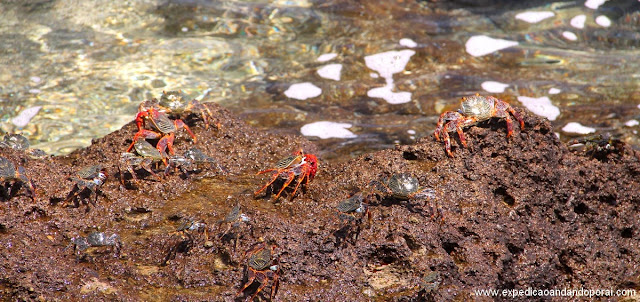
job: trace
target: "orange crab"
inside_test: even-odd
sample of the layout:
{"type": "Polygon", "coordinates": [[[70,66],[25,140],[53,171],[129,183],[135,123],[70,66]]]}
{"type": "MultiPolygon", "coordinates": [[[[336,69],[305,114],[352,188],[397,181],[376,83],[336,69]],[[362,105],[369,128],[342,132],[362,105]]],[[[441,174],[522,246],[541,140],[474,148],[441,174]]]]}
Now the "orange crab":
{"type": "Polygon", "coordinates": [[[449,157],[453,157],[451,150],[451,145],[449,132],[456,131],[463,146],[467,147],[466,139],[462,128],[471,126],[483,121],[496,117],[505,119],[508,133],[507,137],[511,136],[513,132],[513,123],[509,114],[513,115],[517,119],[520,124],[521,129],[524,129],[524,122],[520,115],[507,103],[492,96],[481,96],[477,93],[475,96],[465,97],[462,98],[461,108],[457,111],[449,111],[442,113],[438,121],[434,135],[437,141],[444,141],[446,152],[449,157]]]}
{"type": "MultiPolygon", "coordinates": [[[[131,151],[139,138],[150,139],[159,139],[156,147],[160,153],[164,155],[167,148],[168,148],[171,155],[175,155],[175,152],[173,148],[173,143],[175,139],[175,132],[181,128],[184,128],[196,143],[197,139],[188,126],[181,119],[173,120],[169,119],[168,115],[154,106],[146,106],[148,101],[142,103],[139,108],[139,113],[137,114],[135,119],[138,130],[133,139],[133,141],[126,151],[127,152],[131,151]],[[152,130],[147,129],[145,128],[147,119],[150,123],[152,130]]],[[[166,159],[162,159],[164,160],[166,165],[166,159]]]]}
{"type": "Polygon", "coordinates": [[[293,181],[297,176],[298,179],[295,187],[291,195],[290,199],[292,199],[300,186],[304,181],[305,187],[314,178],[317,171],[317,157],[312,154],[305,154],[302,149],[292,155],[282,159],[277,162],[274,168],[264,170],[257,173],[258,175],[270,172],[273,172],[271,180],[264,185],[264,186],[254,193],[255,196],[274,183],[279,177],[286,180],[275,197],[278,198],[281,194],[293,181]]]}
{"type": "Polygon", "coordinates": [[[248,280],[241,289],[237,292],[236,297],[242,293],[247,288],[256,280],[260,283],[260,285],[254,294],[250,298],[248,301],[252,301],[267,285],[270,279],[272,281],[270,301],[273,301],[279,285],[279,276],[280,268],[278,258],[273,258],[273,252],[276,247],[276,245],[267,246],[265,242],[261,242],[256,245],[247,251],[244,255],[251,254],[247,262],[247,276],[248,280]]]}

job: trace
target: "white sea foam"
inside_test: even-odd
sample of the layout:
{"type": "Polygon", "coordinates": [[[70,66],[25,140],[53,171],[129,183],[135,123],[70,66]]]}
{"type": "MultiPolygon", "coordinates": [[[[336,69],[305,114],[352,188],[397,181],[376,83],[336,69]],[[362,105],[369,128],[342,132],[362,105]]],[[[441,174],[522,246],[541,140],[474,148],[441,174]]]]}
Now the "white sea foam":
{"type": "Polygon", "coordinates": [[[537,98],[523,96],[519,96],[518,99],[526,108],[535,114],[545,117],[552,121],[556,119],[560,115],[560,111],[558,107],[552,104],[550,98],[545,96],[537,98]]]}
{"type": "Polygon", "coordinates": [[[555,15],[553,12],[547,11],[528,11],[530,12],[525,12],[517,14],[515,17],[517,19],[522,20],[529,23],[537,23],[543,20],[554,16],[555,15]]]}
{"type": "Polygon", "coordinates": [[[313,136],[318,137],[322,139],[333,138],[354,138],[358,136],[350,131],[346,129],[352,127],[352,125],[347,123],[339,123],[327,121],[319,121],[302,126],[300,132],[305,136],[313,136]]]}
{"type": "Polygon", "coordinates": [[[602,15],[597,17],[596,16],[595,22],[599,25],[603,27],[609,27],[611,24],[611,20],[606,16],[602,15]]]}
{"type": "Polygon", "coordinates": [[[563,37],[568,40],[572,41],[576,41],[578,38],[576,34],[572,32],[566,31],[562,33],[563,37]]]}
{"type": "Polygon", "coordinates": [[[414,48],[417,47],[418,44],[414,41],[408,38],[402,38],[401,40],[400,38],[399,44],[406,47],[410,48],[414,48]]]}
{"type": "Polygon", "coordinates": [[[317,61],[321,62],[325,62],[334,59],[336,56],[337,58],[337,53],[326,53],[328,54],[323,54],[318,57],[317,60],[317,61]]]}
{"type": "Polygon", "coordinates": [[[575,122],[570,122],[562,128],[562,131],[570,133],[585,134],[595,133],[596,129],[595,128],[583,126],[582,124],[575,122]]]}
{"type": "Polygon", "coordinates": [[[299,83],[291,85],[284,93],[287,97],[302,100],[319,96],[322,92],[321,88],[318,87],[309,82],[305,82],[303,83],[299,83]]]}
{"type": "Polygon", "coordinates": [[[15,126],[20,127],[25,127],[31,120],[40,110],[43,107],[39,106],[35,106],[23,110],[15,117],[11,119],[11,121],[15,126]]]}
{"type": "Polygon", "coordinates": [[[518,41],[513,41],[501,39],[497,39],[489,37],[485,35],[480,35],[478,36],[474,36],[470,38],[467,41],[465,45],[467,52],[473,56],[483,56],[494,52],[503,49],[518,45],[518,41]]]}
{"type": "Polygon", "coordinates": [[[321,77],[334,80],[339,81],[341,77],[342,64],[327,64],[329,65],[324,66],[317,70],[317,72],[321,77]]]}
{"type": "Polygon", "coordinates": [[[578,15],[574,17],[570,20],[571,27],[572,26],[579,29],[583,29],[585,24],[586,19],[586,15],[578,15]]]}
{"type": "Polygon", "coordinates": [[[370,97],[382,98],[392,104],[396,104],[405,103],[411,101],[411,92],[394,92],[394,87],[393,74],[404,71],[405,67],[409,60],[416,52],[412,50],[403,50],[399,51],[390,51],[376,54],[365,57],[365,63],[368,68],[378,72],[379,75],[385,79],[386,86],[374,88],[368,91],[367,95],[370,97]]]}
{"type": "Polygon", "coordinates": [[[486,81],[481,84],[481,86],[485,91],[495,93],[501,93],[505,91],[505,89],[510,85],[504,83],[493,81],[486,81]]]}

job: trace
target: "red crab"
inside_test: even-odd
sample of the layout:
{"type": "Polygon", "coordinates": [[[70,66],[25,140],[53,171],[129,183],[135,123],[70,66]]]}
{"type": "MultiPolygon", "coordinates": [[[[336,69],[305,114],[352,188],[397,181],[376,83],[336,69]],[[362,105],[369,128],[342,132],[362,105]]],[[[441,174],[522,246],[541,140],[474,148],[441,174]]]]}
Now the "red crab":
{"type": "Polygon", "coordinates": [[[517,119],[520,124],[521,129],[524,129],[524,122],[520,115],[507,103],[494,97],[490,96],[486,97],[476,94],[475,96],[465,97],[462,98],[461,108],[457,111],[449,111],[442,113],[438,121],[434,135],[437,141],[444,141],[446,151],[448,156],[452,157],[449,132],[456,131],[463,146],[467,148],[467,143],[462,129],[494,117],[505,119],[508,133],[507,137],[511,136],[513,132],[513,123],[509,114],[513,115],[517,119]]]}
{"type": "Polygon", "coordinates": [[[237,292],[236,297],[239,295],[256,280],[261,284],[256,291],[247,301],[251,301],[265,288],[271,279],[272,281],[270,301],[273,301],[279,285],[279,276],[280,268],[278,258],[273,258],[273,252],[276,247],[276,245],[267,246],[265,242],[260,242],[245,253],[245,257],[248,253],[250,256],[247,262],[247,276],[248,280],[241,289],[237,292]]]}
{"type": "MultiPolygon", "coordinates": [[[[186,124],[181,119],[173,120],[169,119],[166,113],[160,111],[154,106],[147,107],[146,102],[142,102],[139,108],[139,113],[137,114],[135,119],[138,130],[133,139],[133,141],[126,151],[127,152],[131,151],[139,138],[150,139],[159,139],[156,147],[161,154],[165,154],[165,150],[168,148],[171,155],[175,155],[173,144],[175,137],[175,133],[178,129],[183,128],[189,133],[194,142],[198,142],[195,136],[186,124]],[[146,129],[145,127],[147,119],[150,123],[152,130],[146,129]]],[[[164,160],[166,165],[166,159],[162,159],[164,160]]]]}
{"type": "Polygon", "coordinates": [[[284,158],[277,162],[274,168],[269,169],[258,172],[257,175],[273,172],[271,180],[253,194],[257,195],[275,182],[279,178],[286,179],[276,196],[276,200],[284,190],[286,188],[291,184],[296,177],[298,177],[296,185],[291,195],[290,199],[293,199],[300,185],[304,182],[305,186],[314,178],[317,171],[317,157],[312,154],[305,154],[303,150],[299,150],[291,156],[284,158]]]}

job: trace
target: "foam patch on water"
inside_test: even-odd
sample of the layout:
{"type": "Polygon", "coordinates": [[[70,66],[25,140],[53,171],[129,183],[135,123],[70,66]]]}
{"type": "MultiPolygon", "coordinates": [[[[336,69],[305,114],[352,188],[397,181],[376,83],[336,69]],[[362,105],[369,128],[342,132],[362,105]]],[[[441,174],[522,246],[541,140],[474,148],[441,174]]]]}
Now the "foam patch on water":
{"type": "Polygon", "coordinates": [[[412,50],[402,50],[400,51],[390,51],[369,56],[365,56],[365,63],[367,67],[377,72],[380,76],[384,78],[386,82],[386,86],[370,89],[367,94],[369,97],[382,98],[389,103],[394,104],[406,103],[411,101],[411,92],[394,92],[393,74],[404,71],[405,67],[409,60],[416,52],[412,50]]]}
{"type": "Polygon", "coordinates": [[[563,37],[568,40],[572,41],[576,41],[578,37],[572,32],[566,31],[562,33],[563,37]]]}
{"type": "Polygon", "coordinates": [[[15,126],[20,127],[25,127],[31,120],[40,110],[43,107],[39,106],[35,106],[26,109],[21,112],[15,117],[11,119],[11,121],[15,126]]]}
{"type": "Polygon", "coordinates": [[[317,70],[317,72],[321,77],[334,80],[339,81],[341,77],[341,74],[342,64],[331,64],[324,66],[317,70]]]}
{"type": "Polygon", "coordinates": [[[572,26],[579,29],[583,29],[585,24],[586,19],[586,15],[578,15],[574,17],[570,20],[571,27],[572,26]]]}
{"type": "Polygon", "coordinates": [[[625,126],[630,127],[632,127],[640,125],[640,122],[637,120],[634,119],[630,120],[626,122],[625,121],[625,126]]]}
{"type": "Polygon", "coordinates": [[[523,96],[519,96],[518,99],[526,108],[535,114],[545,117],[552,121],[556,119],[560,115],[560,111],[558,107],[552,104],[550,98],[545,96],[537,98],[523,96]]]}
{"type": "Polygon", "coordinates": [[[333,59],[337,57],[337,53],[326,53],[328,54],[323,54],[318,57],[317,60],[319,62],[325,62],[333,59]]]}
{"type": "Polygon", "coordinates": [[[399,44],[406,47],[410,48],[414,48],[417,47],[418,44],[414,41],[408,38],[402,38],[401,40],[400,38],[399,44]]]}
{"type": "Polygon", "coordinates": [[[481,84],[481,86],[485,91],[495,93],[501,93],[510,85],[508,84],[502,83],[494,81],[486,81],[481,84]]]}
{"type": "Polygon", "coordinates": [[[515,20],[516,19],[522,20],[529,23],[537,23],[545,19],[555,16],[556,15],[552,12],[546,11],[529,11],[531,12],[526,12],[520,13],[515,16],[515,20]]]}
{"type": "Polygon", "coordinates": [[[513,41],[501,39],[497,39],[489,37],[485,35],[481,35],[477,36],[470,37],[467,41],[465,45],[467,52],[473,56],[483,56],[494,52],[503,49],[518,45],[519,44],[517,41],[513,41]]]}
{"type": "Polygon", "coordinates": [[[387,85],[383,87],[374,88],[368,91],[367,94],[369,97],[378,98],[382,98],[386,101],[391,104],[399,104],[406,103],[411,101],[411,92],[393,92],[393,86],[387,85]]]}
{"type": "Polygon", "coordinates": [[[287,97],[302,100],[319,96],[323,91],[318,87],[309,82],[305,82],[303,83],[299,83],[291,85],[284,93],[287,97]]]}
{"type": "Polygon", "coordinates": [[[313,136],[318,137],[322,139],[335,138],[354,138],[358,136],[350,131],[346,129],[352,127],[352,125],[347,123],[339,123],[327,121],[319,121],[302,126],[300,132],[305,136],[313,136]]]}
{"type": "Polygon", "coordinates": [[[599,25],[603,27],[609,27],[611,24],[611,20],[606,16],[602,15],[597,17],[596,16],[595,22],[599,25]]]}
{"type": "Polygon", "coordinates": [[[394,74],[403,71],[411,56],[415,54],[415,51],[411,50],[402,50],[400,51],[390,51],[367,56],[365,56],[365,63],[367,67],[373,70],[378,72],[381,77],[386,78],[390,78],[394,74]]]}
{"type": "Polygon", "coordinates": [[[556,88],[550,88],[548,92],[550,94],[558,94],[562,91],[560,89],[556,88]]]}
{"type": "Polygon", "coordinates": [[[570,122],[562,128],[562,131],[569,133],[586,134],[595,133],[597,129],[593,128],[584,126],[582,124],[575,122],[570,122]]]}
{"type": "Polygon", "coordinates": [[[598,9],[598,7],[605,3],[608,0],[587,0],[584,5],[589,8],[592,9],[598,9]]]}

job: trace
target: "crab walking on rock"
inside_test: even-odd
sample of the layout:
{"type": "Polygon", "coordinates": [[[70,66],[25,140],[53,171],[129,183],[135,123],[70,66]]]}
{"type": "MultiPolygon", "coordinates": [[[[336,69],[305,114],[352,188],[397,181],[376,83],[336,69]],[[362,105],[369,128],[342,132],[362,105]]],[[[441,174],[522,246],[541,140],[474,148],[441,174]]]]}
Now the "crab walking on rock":
{"type": "Polygon", "coordinates": [[[442,113],[438,121],[434,135],[437,141],[443,141],[448,156],[453,157],[451,150],[451,145],[449,132],[456,131],[463,146],[467,147],[466,139],[462,128],[471,126],[483,121],[493,118],[504,118],[506,122],[508,132],[507,137],[511,136],[513,132],[513,123],[510,114],[514,116],[518,121],[522,129],[524,129],[524,122],[520,115],[507,103],[492,96],[481,96],[477,94],[475,96],[465,97],[462,98],[461,109],[457,111],[449,111],[442,113]]]}

